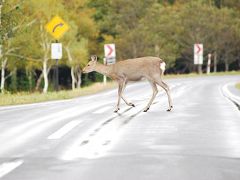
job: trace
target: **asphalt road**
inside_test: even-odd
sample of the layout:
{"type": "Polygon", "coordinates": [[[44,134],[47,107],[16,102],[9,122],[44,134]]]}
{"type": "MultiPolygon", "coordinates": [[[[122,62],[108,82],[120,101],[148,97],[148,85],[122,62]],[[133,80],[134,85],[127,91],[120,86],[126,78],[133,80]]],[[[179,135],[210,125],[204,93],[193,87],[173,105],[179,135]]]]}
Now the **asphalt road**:
{"type": "Polygon", "coordinates": [[[93,95],[70,100],[19,106],[0,107],[0,180],[50,180],[54,179],[61,180],[153,180],[240,180],[240,113],[239,109],[240,93],[234,87],[234,83],[240,80],[240,76],[212,76],[206,77],[166,80],[171,89],[174,107],[173,112],[167,112],[168,105],[166,94],[161,90],[150,109],[147,113],[141,112],[151,96],[151,88],[146,81],[129,85],[126,90],[126,97],[135,104],[136,108],[128,107],[122,102],[119,114],[112,113],[115,107],[117,90],[113,90],[93,95]]]}

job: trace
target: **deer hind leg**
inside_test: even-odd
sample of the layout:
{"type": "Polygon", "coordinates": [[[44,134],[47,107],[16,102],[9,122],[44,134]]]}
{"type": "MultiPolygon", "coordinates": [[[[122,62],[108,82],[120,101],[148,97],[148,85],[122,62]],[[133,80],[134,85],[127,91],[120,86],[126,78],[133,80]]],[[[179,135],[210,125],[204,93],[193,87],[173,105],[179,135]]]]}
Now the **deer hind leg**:
{"type": "Polygon", "coordinates": [[[123,81],[119,80],[121,81],[118,81],[118,99],[116,109],[114,111],[115,113],[119,111],[120,110],[119,105],[120,107],[120,102],[122,94],[123,85],[123,81]]]}
{"type": "Polygon", "coordinates": [[[167,111],[171,111],[172,107],[173,108],[171,95],[170,90],[168,85],[161,80],[157,80],[156,83],[164,89],[167,94],[168,98],[169,108],[167,111]]]}
{"type": "Polygon", "coordinates": [[[134,104],[129,102],[124,98],[123,93],[126,87],[127,81],[125,80],[123,84],[122,93],[121,97],[128,106],[136,107],[135,106],[134,104]]]}
{"type": "Polygon", "coordinates": [[[152,97],[151,98],[148,104],[144,109],[144,112],[147,112],[148,111],[150,107],[158,92],[158,90],[156,84],[153,82],[149,81],[150,85],[151,84],[153,91],[152,97]]]}

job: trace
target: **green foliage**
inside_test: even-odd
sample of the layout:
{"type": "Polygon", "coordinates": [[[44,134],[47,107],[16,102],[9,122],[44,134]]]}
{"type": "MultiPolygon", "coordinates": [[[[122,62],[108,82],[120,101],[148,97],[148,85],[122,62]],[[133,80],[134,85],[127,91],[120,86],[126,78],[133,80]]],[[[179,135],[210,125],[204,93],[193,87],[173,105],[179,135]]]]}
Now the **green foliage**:
{"type": "MultiPolygon", "coordinates": [[[[47,65],[50,71],[55,62],[50,59],[50,43],[55,41],[44,29],[45,24],[51,20],[55,15],[59,15],[69,24],[70,28],[60,41],[63,45],[63,58],[60,62],[60,66],[64,67],[69,73],[73,67],[76,79],[88,60],[91,54],[98,54],[101,62],[103,55],[103,45],[106,43],[115,43],[117,52],[117,60],[126,59],[143,56],[159,56],[167,62],[167,68],[175,72],[190,72],[194,69],[193,60],[193,43],[204,43],[204,59],[205,61],[208,53],[217,53],[217,63],[220,70],[235,69],[240,69],[240,7],[239,0],[153,0],[137,1],[115,0],[42,0],[38,1],[34,0],[5,0],[2,6],[2,10],[0,16],[1,20],[0,37],[0,46],[1,50],[0,63],[7,58],[6,68],[5,66],[7,80],[6,85],[9,91],[27,90],[32,91],[35,87],[43,69],[43,61],[47,59],[47,65]]],[[[88,75],[84,75],[82,79],[84,84],[91,84],[92,81],[102,81],[102,76],[96,73],[93,73],[88,75]]],[[[69,79],[74,75],[70,74],[60,78],[69,79]]],[[[53,83],[50,78],[50,90],[53,83]]],[[[64,84],[65,87],[70,87],[70,84],[64,84]]]]}

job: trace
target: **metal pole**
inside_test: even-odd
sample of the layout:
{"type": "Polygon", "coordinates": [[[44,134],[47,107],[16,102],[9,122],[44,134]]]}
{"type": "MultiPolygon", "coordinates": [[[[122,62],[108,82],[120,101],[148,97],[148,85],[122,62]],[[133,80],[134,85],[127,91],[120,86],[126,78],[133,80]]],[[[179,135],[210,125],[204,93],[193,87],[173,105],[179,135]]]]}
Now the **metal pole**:
{"type": "MultiPolygon", "coordinates": [[[[105,74],[103,77],[103,82],[105,86],[107,82],[107,78],[105,74]]],[[[103,58],[104,65],[108,64],[106,62],[106,58],[103,58]]]]}
{"type": "MultiPolygon", "coordinates": [[[[55,71],[54,75],[55,73],[55,91],[59,91],[59,70],[58,63],[58,59],[56,59],[55,71]]],[[[56,40],[56,43],[58,43],[58,40],[56,40]]]]}
{"type": "Polygon", "coordinates": [[[199,64],[197,65],[198,69],[198,74],[202,74],[202,64],[199,64]]]}

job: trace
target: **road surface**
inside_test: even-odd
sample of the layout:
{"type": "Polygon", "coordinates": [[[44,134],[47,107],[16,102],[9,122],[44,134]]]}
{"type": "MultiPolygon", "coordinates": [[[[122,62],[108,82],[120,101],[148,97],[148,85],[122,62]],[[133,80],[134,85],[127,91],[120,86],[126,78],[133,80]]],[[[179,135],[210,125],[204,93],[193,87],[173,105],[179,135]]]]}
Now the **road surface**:
{"type": "Polygon", "coordinates": [[[116,89],[89,96],[82,97],[71,100],[42,103],[30,105],[0,107],[0,180],[50,180],[54,179],[61,180],[156,180],[236,180],[240,180],[240,113],[238,104],[240,100],[240,93],[234,87],[234,83],[240,80],[240,76],[212,76],[206,77],[189,78],[166,80],[171,88],[174,106],[173,112],[167,112],[168,104],[166,95],[161,89],[148,113],[141,112],[152,94],[150,85],[146,82],[142,82],[129,85],[126,90],[126,97],[135,104],[136,108],[128,107],[122,102],[119,114],[113,113],[117,99],[116,89]]]}

